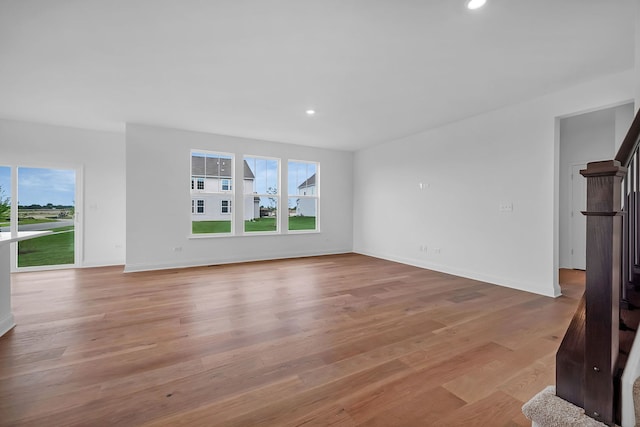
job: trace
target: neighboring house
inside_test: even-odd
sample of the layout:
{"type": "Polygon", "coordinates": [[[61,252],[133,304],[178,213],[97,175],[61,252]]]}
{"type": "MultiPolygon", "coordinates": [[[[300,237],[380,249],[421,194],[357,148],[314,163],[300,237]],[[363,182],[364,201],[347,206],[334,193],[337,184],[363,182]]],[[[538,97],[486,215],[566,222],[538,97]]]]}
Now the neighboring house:
{"type": "MultiPolygon", "coordinates": [[[[298,198],[296,201],[296,207],[295,214],[298,216],[316,216],[316,198],[298,198]]],[[[298,186],[298,195],[309,196],[316,196],[316,175],[315,173],[298,186]]]]}
{"type": "Polygon", "coordinates": [[[298,186],[298,195],[315,195],[316,193],[316,175],[315,173],[298,186]]]}
{"type": "MultiPolygon", "coordinates": [[[[223,220],[231,220],[233,208],[233,190],[232,159],[212,156],[194,156],[192,158],[191,191],[191,205],[192,221],[223,220]]],[[[244,197],[244,220],[259,218],[260,213],[259,206],[259,198],[253,197],[244,197]]],[[[255,177],[245,160],[244,165],[244,194],[253,194],[253,185],[255,177]]]]}

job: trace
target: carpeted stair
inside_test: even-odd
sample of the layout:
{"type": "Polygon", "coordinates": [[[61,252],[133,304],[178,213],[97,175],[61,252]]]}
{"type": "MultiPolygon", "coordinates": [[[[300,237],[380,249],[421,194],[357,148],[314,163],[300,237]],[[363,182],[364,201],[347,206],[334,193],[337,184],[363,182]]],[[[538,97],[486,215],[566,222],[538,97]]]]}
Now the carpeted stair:
{"type": "Polygon", "coordinates": [[[549,386],[535,396],[522,407],[522,411],[527,418],[532,421],[532,427],[607,427],[606,425],[591,418],[586,415],[583,409],[576,406],[556,396],[554,386],[549,386]]]}

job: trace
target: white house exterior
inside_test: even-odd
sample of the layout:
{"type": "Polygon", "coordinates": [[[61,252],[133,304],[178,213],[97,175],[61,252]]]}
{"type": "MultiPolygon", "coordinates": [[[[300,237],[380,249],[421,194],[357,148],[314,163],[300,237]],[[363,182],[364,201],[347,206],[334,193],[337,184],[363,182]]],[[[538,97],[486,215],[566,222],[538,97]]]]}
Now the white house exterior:
{"type": "MultiPolygon", "coordinates": [[[[309,216],[315,217],[317,210],[317,199],[314,197],[311,198],[301,197],[296,200],[296,216],[309,216]]],[[[298,186],[298,195],[305,196],[313,196],[317,195],[316,175],[315,173],[298,186]]]]}
{"type": "MultiPolygon", "coordinates": [[[[204,156],[194,156],[192,158],[191,193],[191,205],[192,221],[228,221],[232,220],[233,204],[233,194],[232,159],[208,155],[204,156]]],[[[259,199],[244,196],[244,220],[259,218],[259,199]]],[[[244,164],[244,194],[252,194],[254,175],[245,161],[244,164]]]]}

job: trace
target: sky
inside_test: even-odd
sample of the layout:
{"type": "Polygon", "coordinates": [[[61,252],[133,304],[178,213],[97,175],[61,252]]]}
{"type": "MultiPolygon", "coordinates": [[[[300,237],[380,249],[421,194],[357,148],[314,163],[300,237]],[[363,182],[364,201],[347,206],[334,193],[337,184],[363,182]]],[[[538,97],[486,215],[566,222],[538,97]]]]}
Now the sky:
{"type": "MultiPolygon", "coordinates": [[[[254,185],[254,191],[259,194],[264,194],[268,192],[269,188],[278,188],[278,174],[279,162],[275,159],[271,159],[251,157],[245,157],[245,160],[255,176],[254,185]]],[[[316,164],[314,163],[289,161],[288,168],[287,190],[290,197],[298,194],[298,186],[304,182],[316,172],[316,164]]],[[[264,206],[270,206],[274,203],[267,197],[261,197],[260,204],[264,206]]],[[[290,208],[295,207],[296,203],[296,198],[290,198],[288,204],[290,208]]]]}
{"type": "MultiPolygon", "coordinates": [[[[279,189],[279,160],[262,157],[245,156],[244,158],[255,177],[253,191],[258,194],[269,194],[271,189],[279,189]]],[[[293,161],[288,161],[288,180],[287,184],[288,194],[291,196],[298,194],[298,186],[316,173],[316,163],[311,162],[293,161]]],[[[232,160],[232,156],[227,154],[219,153],[192,152],[192,156],[222,158],[232,160]]]]}
{"type": "MultiPolygon", "coordinates": [[[[49,203],[66,206],[75,204],[75,170],[69,170],[52,169],[42,168],[32,168],[18,167],[18,203],[21,205],[29,205],[34,204],[45,205],[49,203]]],[[[3,197],[9,197],[11,192],[11,169],[8,167],[0,167],[0,185],[4,194],[3,197]]]]}

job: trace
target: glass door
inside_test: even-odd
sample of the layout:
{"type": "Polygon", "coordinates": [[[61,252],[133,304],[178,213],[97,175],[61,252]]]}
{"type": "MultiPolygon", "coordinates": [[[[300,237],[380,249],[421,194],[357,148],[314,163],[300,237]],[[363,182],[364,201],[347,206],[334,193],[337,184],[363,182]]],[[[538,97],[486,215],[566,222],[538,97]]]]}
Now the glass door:
{"type": "Polygon", "coordinates": [[[17,247],[17,268],[64,266],[72,266],[76,264],[76,246],[75,213],[76,189],[76,171],[72,169],[62,169],[18,167],[17,172],[17,231],[36,231],[47,230],[53,233],[41,237],[18,242],[17,247]]]}
{"type": "Polygon", "coordinates": [[[10,232],[11,194],[12,189],[11,182],[11,168],[7,166],[0,166],[0,232],[10,232]]]}

